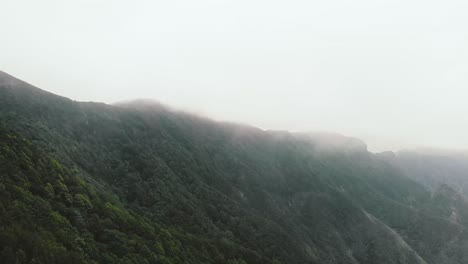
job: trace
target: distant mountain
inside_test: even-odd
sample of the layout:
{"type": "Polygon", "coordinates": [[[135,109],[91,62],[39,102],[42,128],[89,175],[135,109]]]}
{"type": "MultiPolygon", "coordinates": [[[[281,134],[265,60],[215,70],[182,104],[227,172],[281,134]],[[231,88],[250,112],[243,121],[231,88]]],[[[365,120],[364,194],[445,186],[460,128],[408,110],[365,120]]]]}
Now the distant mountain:
{"type": "Polygon", "coordinates": [[[468,155],[464,152],[432,150],[416,150],[412,151],[406,150],[398,153],[397,158],[398,165],[406,172],[409,177],[419,182],[430,190],[435,190],[440,186],[446,184],[457,191],[468,199],[468,155]]]}
{"type": "MultiPolygon", "coordinates": [[[[433,160],[419,154],[389,153],[371,154],[362,141],[333,134],[313,134],[266,131],[254,127],[218,122],[175,110],[147,101],[128,102],[114,105],[78,102],[46,92],[0,71],[0,259],[5,263],[256,263],[408,264],[421,263],[445,264],[468,263],[468,204],[455,184],[445,179],[435,189],[430,181],[424,180],[430,168],[447,168],[446,175],[453,176],[454,165],[447,161],[433,160]]],[[[463,165],[456,168],[462,178],[463,165]]]]}

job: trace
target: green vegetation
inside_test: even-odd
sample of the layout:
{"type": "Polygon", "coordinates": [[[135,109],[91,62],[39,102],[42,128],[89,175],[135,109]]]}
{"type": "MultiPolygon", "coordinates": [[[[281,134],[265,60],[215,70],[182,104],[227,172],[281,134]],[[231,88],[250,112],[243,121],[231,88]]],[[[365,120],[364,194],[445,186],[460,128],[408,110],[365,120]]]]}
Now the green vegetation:
{"type": "Polygon", "coordinates": [[[255,128],[215,122],[183,113],[170,111],[159,105],[139,102],[115,106],[92,103],[81,103],[47,93],[4,74],[0,74],[0,223],[0,258],[6,263],[326,263],[361,263],[403,264],[424,263],[445,264],[468,263],[468,206],[463,197],[448,186],[442,186],[431,192],[409,178],[397,165],[367,151],[363,143],[350,139],[342,139],[329,144],[316,135],[296,134],[260,130],[255,128]]]}
{"type": "Polygon", "coordinates": [[[0,129],[0,167],[3,171],[0,175],[0,227],[0,258],[3,263],[209,263],[215,260],[230,261],[227,263],[236,263],[236,254],[240,256],[244,254],[242,247],[226,253],[221,241],[213,241],[201,239],[172,230],[166,229],[127,209],[116,199],[105,191],[96,189],[62,165],[59,161],[49,158],[47,154],[38,150],[34,145],[11,132],[0,129]],[[224,259],[229,253],[233,254],[231,259],[224,259]]]}

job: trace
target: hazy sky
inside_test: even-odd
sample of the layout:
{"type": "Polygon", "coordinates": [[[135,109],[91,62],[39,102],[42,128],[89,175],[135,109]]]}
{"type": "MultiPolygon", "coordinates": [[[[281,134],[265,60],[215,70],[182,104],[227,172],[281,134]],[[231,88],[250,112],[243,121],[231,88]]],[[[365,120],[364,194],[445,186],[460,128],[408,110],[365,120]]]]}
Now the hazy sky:
{"type": "Polygon", "coordinates": [[[278,1],[270,0],[211,0],[120,1],[114,0],[0,0],[0,69],[47,90],[76,100],[112,102],[135,98],[154,98],[164,103],[218,119],[248,123],[266,129],[284,129],[296,131],[331,131],[365,139],[371,150],[396,149],[418,146],[468,148],[468,0],[427,1],[393,0],[278,1]]]}

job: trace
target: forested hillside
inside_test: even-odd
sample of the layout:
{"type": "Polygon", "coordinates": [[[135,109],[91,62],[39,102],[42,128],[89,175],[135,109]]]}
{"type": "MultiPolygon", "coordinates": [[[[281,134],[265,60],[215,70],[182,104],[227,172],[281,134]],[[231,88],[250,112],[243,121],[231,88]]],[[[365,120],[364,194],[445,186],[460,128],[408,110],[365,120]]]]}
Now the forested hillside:
{"type": "Polygon", "coordinates": [[[138,101],[114,105],[78,102],[43,91],[4,73],[0,73],[0,223],[0,257],[8,263],[327,263],[360,263],[405,264],[422,263],[447,264],[468,263],[468,204],[461,194],[448,185],[441,185],[435,191],[422,184],[397,162],[383,156],[370,153],[362,141],[337,135],[309,134],[295,134],[279,131],[265,131],[252,127],[216,122],[186,113],[174,111],[155,103],[138,101]]]}

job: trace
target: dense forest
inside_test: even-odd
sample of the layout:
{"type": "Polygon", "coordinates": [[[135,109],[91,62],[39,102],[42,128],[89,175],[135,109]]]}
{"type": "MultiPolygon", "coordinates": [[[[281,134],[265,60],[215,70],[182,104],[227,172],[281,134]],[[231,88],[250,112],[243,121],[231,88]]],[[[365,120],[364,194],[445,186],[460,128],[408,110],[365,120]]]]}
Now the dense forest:
{"type": "Polygon", "coordinates": [[[0,71],[0,259],[2,263],[245,263],[411,264],[416,263],[455,264],[468,263],[468,206],[465,189],[459,186],[468,179],[467,157],[441,156],[411,152],[372,154],[361,140],[335,135],[265,131],[252,127],[215,121],[170,109],[151,101],[137,101],[111,105],[88,102],[78,102],[43,91],[0,71]]]}

